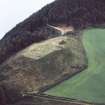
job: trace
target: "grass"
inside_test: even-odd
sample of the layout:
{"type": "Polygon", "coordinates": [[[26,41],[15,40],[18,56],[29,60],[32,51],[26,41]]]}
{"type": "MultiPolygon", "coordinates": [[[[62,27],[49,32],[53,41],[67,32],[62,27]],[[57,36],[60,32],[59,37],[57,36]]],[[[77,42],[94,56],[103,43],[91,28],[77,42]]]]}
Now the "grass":
{"type": "Polygon", "coordinates": [[[82,72],[73,77],[68,80],[67,80],[46,92],[44,93],[51,95],[72,98],[81,100],[90,102],[101,103],[105,103],[105,29],[97,29],[97,28],[95,29],[85,30],[83,35],[83,39],[82,40],[87,54],[88,60],[88,68],[82,72]]]}

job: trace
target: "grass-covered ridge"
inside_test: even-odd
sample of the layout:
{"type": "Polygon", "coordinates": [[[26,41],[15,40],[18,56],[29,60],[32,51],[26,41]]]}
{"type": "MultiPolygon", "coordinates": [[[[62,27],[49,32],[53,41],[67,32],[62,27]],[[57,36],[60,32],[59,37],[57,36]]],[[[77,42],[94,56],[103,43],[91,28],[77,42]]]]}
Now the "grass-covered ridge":
{"type": "Polygon", "coordinates": [[[84,71],[70,79],[66,81],[52,89],[46,92],[47,94],[66,97],[77,99],[83,100],[91,102],[101,103],[105,103],[105,29],[92,29],[90,30],[85,30],[84,33],[83,38],[82,40],[87,54],[88,60],[88,68],[84,71]]]}

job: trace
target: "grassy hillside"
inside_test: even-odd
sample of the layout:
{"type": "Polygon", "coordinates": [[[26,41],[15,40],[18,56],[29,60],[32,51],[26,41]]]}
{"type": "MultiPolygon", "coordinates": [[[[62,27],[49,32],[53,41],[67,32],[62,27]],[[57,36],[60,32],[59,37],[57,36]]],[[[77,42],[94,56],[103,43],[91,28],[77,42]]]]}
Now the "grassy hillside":
{"type": "Polygon", "coordinates": [[[86,70],[70,79],[66,81],[52,89],[46,92],[46,93],[51,95],[62,96],[72,98],[88,101],[90,102],[105,103],[105,29],[93,29],[89,30],[85,30],[84,33],[83,38],[82,40],[87,54],[89,65],[88,63],[88,68],[86,70]]]}

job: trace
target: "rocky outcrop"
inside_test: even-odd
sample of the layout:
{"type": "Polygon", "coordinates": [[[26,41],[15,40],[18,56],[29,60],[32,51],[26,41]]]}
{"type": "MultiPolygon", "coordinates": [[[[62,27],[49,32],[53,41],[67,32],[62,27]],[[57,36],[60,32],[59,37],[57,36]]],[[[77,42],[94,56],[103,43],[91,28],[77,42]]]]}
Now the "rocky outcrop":
{"type": "Polygon", "coordinates": [[[73,75],[83,70],[87,67],[87,60],[83,45],[82,44],[80,39],[81,38],[72,36],[68,35],[70,36],[63,36],[54,38],[40,43],[34,44],[21,51],[9,59],[0,66],[0,83],[2,90],[3,92],[4,90],[5,95],[2,95],[7,97],[7,101],[9,102],[13,102],[15,101],[26,94],[37,93],[41,93],[46,90],[66,79],[67,79],[73,75]]]}

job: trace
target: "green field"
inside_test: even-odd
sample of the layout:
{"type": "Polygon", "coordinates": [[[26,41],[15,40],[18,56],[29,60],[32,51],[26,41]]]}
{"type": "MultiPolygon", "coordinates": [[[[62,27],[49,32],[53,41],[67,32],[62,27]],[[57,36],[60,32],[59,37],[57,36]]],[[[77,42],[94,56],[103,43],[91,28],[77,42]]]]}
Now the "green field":
{"type": "Polygon", "coordinates": [[[83,39],[82,40],[87,54],[88,60],[88,68],[82,72],[73,77],[68,80],[65,81],[59,85],[50,90],[46,92],[47,94],[56,96],[67,97],[82,100],[91,102],[100,103],[105,103],[105,29],[91,29],[89,30],[85,30],[83,35],[83,39]]]}

